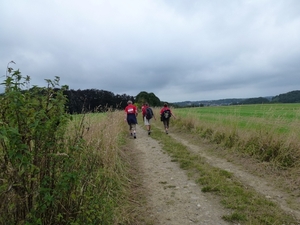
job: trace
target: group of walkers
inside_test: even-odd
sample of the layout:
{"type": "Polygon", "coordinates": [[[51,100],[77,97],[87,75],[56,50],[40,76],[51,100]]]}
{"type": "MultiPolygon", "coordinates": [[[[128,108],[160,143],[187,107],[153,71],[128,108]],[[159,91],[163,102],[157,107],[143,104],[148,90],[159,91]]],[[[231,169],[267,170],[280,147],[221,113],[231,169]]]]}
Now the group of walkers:
{"type": "MultiPolygon", "coordinates": [[[[136,126],[137,122],[138,110],[136,106],[131,102],[133,101],[128,101],[125,110],[126,117],[125,120],[128,124],[129,125],[130,135],[134,137],[134,140],[136,137],[136,126]]],[[[151,107],[150,107],[148,103],[144,103],[141,109],[143,121],[144,121],[144,124],[147,128],[148,135],[152,134],[151,133],[151,120],[152,118],[156,120],[156,118],[151,107]]],[[[165,103],[163,107],[160,111],[160,119],[163,123],[166,135],[167,133],[168,135],[169,123],[171,116],[175,117],[170,108],[169,108],[167,103],[165,103]]]]}

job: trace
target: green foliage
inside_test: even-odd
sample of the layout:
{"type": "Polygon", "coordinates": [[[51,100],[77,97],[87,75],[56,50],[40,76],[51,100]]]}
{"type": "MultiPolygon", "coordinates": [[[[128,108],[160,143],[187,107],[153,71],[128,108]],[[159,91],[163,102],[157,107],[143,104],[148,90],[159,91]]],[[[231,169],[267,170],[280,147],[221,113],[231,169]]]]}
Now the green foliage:
{"type": "MultiPolygon", "coordinates": [[[[26,87],[29,82],[29,77],[23,78],[19,71],[14,71],[12,75],[8,77],[5,82],[5,94],[1,97],[0,119],[1,123],[0,132],[1,176],[2,180],[1,185],[1,198],[2,202],[1,213],[2,222],[6,220],[8,224],[20,221],[26,221],[35,223],[42,218],[43,223],[51,224],[52,220],[56,220],[59,218],[51,218],[53,211],[61,211],[63,214],[63,209],[66,205],[58,205],[58,201],[63,202],[64,194],[70,192],[72,188],[78,181],[78,175],[72,169],[74,161],[67,150],[64,146],[64,133],[69,117],[64,113],[65,109],[64,106],[66,99],[62,92],[66,87],[62,87],[61,91],[55,92],[54,87],[58,85],[59,79],[57,76],[54,81],[47,80],[48,87],[42,89],[35,87],[28,91],[23,91],[21,87],[26,87]]],[[[75,144],[79,147],[73,151],[80,149],[80,142],[75,144]]],[[[77,207],[75,203],[73,207],[77,207]]],[[[71,200],[69,204],[73,203],[71,200]]]]}
{"type": "Polygon", "coordinates": [[[122,95],[116,95],[111,92],[103,90],[91,89],[87,89],[85,90],[65,90],[64,93],[67,97],[68,101],[66,102],[67,108],[69,113],[74,114],[79,114],[89,112],[105,112],[108,108],[119,109],[124,109],[127,105],[127,100],[133,100],[133,97],[124,94],[122,95]]]}
{"type": "Polygon", "coordinates": [[[177,120],[174,121],[174,125],[195,133],[201,137],[217,144],[220,144],[228,148],[236,148],[239,152],[243,152],[263,162],[271,162],[280,168],[292,168],[299,164],[300,158],[298,141],[294,138],[300,134],[300,130],[299,126],[294,126],[300,121],[299,104],[266,104],[264,105],[254,105],[232,106],[185,108],[176,109],[177,120]]]}
{"type": "Polygon", "coordinates": [[[238,103],[241,104],[265,104],[271,102],[267,99],[262,97],[257,97],[259,98],[251,98],[244,100],[238,103]]]}
{"type": "Polygon", "coordinates": [[[300,103],[300,91],[298,90],[294,91],[293,91],[286,93],[278,95],[272,98],[272,102],[277,103],[300,103]]]}
{"type": "Polygon", "coordinates": [[[222,217],[225,221],[243,221],[243,222],[247,221],[247,219],[245,215],[235,212],[229,215],[226,215],[222,217]]]}
{"type": "Polygon", "coordinates": [[[153,93],[148,93],[144,91],[140,92],[136,97],[136,102],[140,104],[142,104],[148,102],[152,107],[161,106],[161,102],[159,98],[153,93]]]}

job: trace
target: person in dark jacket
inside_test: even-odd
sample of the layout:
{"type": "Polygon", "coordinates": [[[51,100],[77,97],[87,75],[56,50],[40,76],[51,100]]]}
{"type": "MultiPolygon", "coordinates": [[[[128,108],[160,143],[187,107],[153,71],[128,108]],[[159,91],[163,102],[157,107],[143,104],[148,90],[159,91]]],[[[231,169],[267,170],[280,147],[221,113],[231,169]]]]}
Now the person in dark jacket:
{"type": "Polygon", "coordinates": [[[149,105],[150,104],[146,103],[145,104],[142,110],[143,117],[144,123],[147,128],[148,134],[149,136],[151,133],[151,119],[154,118],[156,120],[155,116],[152,109],[149,105]],[[147,110],[150,114],[150,116],[147,116],[147,110]]]}
{"type": "Polygon", "coordinates": [[[167,133],[168,135],[169,123],[171,116],[172,116],[176,119],[175,115],[172,112],[170,108],[169,108],[167,103],[165,103],[163,108],[160,111],[161,120],[163,123],[166,135],[167,133]]]}

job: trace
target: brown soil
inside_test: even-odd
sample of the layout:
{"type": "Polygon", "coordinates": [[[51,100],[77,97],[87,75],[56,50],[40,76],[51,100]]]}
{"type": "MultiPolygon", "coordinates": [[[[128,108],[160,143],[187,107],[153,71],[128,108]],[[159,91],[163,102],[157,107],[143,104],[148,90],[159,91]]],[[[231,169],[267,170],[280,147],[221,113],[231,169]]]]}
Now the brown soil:
{"type": "MultiPolygon", "coordinates": [[[[179,168],[177,162],[172,162],[171,157],[163,151],[161,145],[155,140],[149,136],[143,127],[137,126],[137,139],[133,140],[133,146],[131,153],[135,161],[135,167],[137,171],[137,175],[141,177],[141,185],[145,198],[145,204],[141,204],[143,217],[143,221],[137,224],[178,225],[195,224],[208,225],[229,224],[220,217],[229,213],[220,204],[217,198],[209,194],[201,192],[200,187],[192,180],[188,176],[185,171],[179,168]]],[[[225,159],[226,155],[218,154],[210,149],[217,148],[216,146],[193,140],[191,136],[187,137],[183,134],[170,132],[170,136],[188,147],[191,151],[201,155],[211,165],[231,172],[246,186],[250,186],[257,191],[280,205],[282,209],[294,215],[300,220],[300,211],[291,208],[287,201],[291,200],[288,194],[274,187],[272,180],[266,180],[265,178],[253,175],[256,171],[250,166],[255,164],[249,159],[245,159],[231,157],[231,162],[225,159]]]]}

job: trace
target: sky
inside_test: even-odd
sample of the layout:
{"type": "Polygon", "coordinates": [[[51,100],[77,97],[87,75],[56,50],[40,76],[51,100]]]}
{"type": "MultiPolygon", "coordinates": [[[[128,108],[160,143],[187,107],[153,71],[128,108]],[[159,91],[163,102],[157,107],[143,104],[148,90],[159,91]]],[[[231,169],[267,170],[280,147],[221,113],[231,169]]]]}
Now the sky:
{"type": "MultiPolygon", "coordinates": [[[[7,68],[19,69],[24,76],[31,76],[30,85],[47,86],[45,79],[53,79],[58,75],[61,85],[68,85],[72,90],[96,89],[109,91],[114,93],[135,96],[142,91],[153,93],[162,101],[175,102],[185,101],[214,100],[230,98],[247,98],[273,96],[295,90],[300,90],[300,0],[294,0],[131,0],[125,1],[119,0],[0,0],[0,81],[2,82],[7,74],[7,68]]],[[[0,86],[0,92],[4,91],[3,85],[0,86]]]]}

